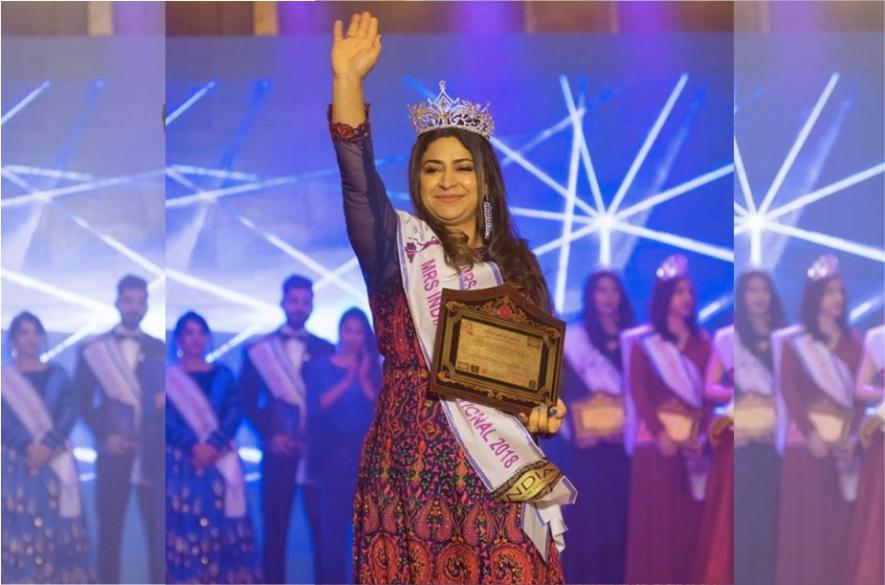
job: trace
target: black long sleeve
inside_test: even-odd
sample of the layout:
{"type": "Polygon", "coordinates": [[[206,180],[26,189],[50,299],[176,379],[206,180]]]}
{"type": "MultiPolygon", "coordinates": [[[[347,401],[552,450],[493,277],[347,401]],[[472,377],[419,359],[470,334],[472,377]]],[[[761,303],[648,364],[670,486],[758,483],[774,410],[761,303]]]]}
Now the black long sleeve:
{"type": "Polygon", "coordinates": [[[75,370],[73,386],[76,392],[80,415],[90,429],[97,443],[103,441],[109,431],[100,413],[100,409],[94,404],[96,390],[98,382],[91,368],[82,353],[82,347],[75,370]]]}
{"type": "Polygon", "coordinates": [[[375,165],[373,145],[368,121],[356,129],[339,124],[333,125],[332,134],[341,176],[345,219],[349,238],[362,270],[368,291],[371,293],[398,275],[398,257],[396,248],[397,214],[387,195],[385,187],[375,165]]]}
{"type": "Polygon", "coordinates": [[[268,432],[270,431],[265,414],[265,407],[260,406],[263,383],[260,374],[250,358],[247,347],[244,352],[243,362],[239,380],[240,395],[242,400],[242,409],[245,416],[251,423],[263,441],[269,440],[268,432]]]}

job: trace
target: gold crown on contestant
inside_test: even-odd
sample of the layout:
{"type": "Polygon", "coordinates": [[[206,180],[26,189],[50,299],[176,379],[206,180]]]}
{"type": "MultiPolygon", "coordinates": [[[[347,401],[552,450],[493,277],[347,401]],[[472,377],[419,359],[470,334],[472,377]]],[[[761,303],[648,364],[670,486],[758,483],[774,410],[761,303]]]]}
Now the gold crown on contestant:
{"type": "Polygon", "coordinates": [[[656,272],[657,278],[662,281],[666,281],[688,274],[688,262],[686,257],[677,253],[668,257],[659,267],[656,272]]]}
{"type": "Polygon", "coordinates": [[[839,262],[837,257],[831,254],[827,254],[819,256],[807,271],[808,278],[814,281],[818,281],[830,277],[839,275],[839,262]]]}
{"type": "Polygon", "coordinates": [[[428,99],[425,103],[409,106],[409,115],[417,136],[432,130],[444,128],[458,128],[479,134],[488,139],[494,129],[494,121],[488,109],[489,103],[484,106],[457,98],[452,98],[447,94],[445,81],[439,81],[440,94],[433,100],[428,99]]]}

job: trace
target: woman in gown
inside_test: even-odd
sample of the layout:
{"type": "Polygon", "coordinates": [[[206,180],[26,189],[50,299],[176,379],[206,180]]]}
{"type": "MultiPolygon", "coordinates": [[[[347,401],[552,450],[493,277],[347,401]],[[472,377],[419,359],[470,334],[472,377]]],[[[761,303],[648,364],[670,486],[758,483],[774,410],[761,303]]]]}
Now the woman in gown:
{"type": "Polygon", "coordinates": [[[180,357],[179,363],[166,367],[166,583],[262,583],[262,576],[246,499],[245,484],[234,437],[242,418],[240,394],[231,371],[223,365],[208,363],[205,356],[211,334],[207,321],[197,313],[190,312],[183,315],[176,324],[174,338],[180,357]]]}
{"type": "Polygon", "coordinates": [[[734,482],[734,581],[736,585],[774,585],[777,544],[777,516],[781,469],[780,458],[775,447],[776,416],[771,333],[784,326],[784,314],[781,300],[770,276],[764,271],[750,270],[739,276],[736,286],[735,326],[733,336],[731,369],[735,395],[734,482]]]}
{"type": "Polygon", "coordinates": [[[717,412],[710,424],[707,435],[708,450],[710,454],[710,469],[708,475],[698,540],[698,565],[696,582],[708,584],[734,583],[733,539],[734,521],[733,507],[734,421],[733,399],[734,395],[733,381],[734,377],[733,357],[734,327],[730,326],[717,331],[714,337],[713,348],[705,376],[704,399],[717,412]]]}
{"type": "Polygon", "coordinates": [[[851,512],[851,476],[857,472],[851,428],[855,416],[853,396],[854,376],[862,356],[862,341],[847,323],[845,292],[835,256],[827,255],[819,258],[808,271],[800,308],[802,329],[783,343],[779,373],[779,388],[786,407],[788,422],[783,456],[779,524],[777,580],[778,585],[830,585],[841,582],[844,575],[845,545],[851,512]]]}
{"type": "Polygon", "coordinates": [[[40,355],[45,339],[45,330],[39,319],[30,312],[17,314],[10,324],[8,344],[13,348],[14,361],[2,367],[2,577],[4,583],[92,583],[96,579],[83,515],[78,472],[67,438],[77,417],[75,397],[67,375],[59,365],[41,362],[40,355]]]}
{"type": "Polygon", "coordinates": [[[627,510],[630,461],[624,447],[624,421],[622,417],[614,426],[586,422],[592,412],[608,408],[623,415],[622,377],[623,365],[619,340],[620,332],[634,325],[634,312],[619,276],[610,270],[597,270],[588,277],[584,291],[584,308],[581,322],[568,327],[565,353],[566,375],[564,401],[572,414],[567,421],[568,440],[562,432],[565,456],[564,470],[581,494],[581,504],[566,508],[565,516],[571,548],[563,556],[563,566],[569,581],[576,583],[624,583],[627,510]]]}
{"type": "Polygon", "coordinates": [[[315,583],[338,584],[348,582],[347,576],[351,546],[348,531],[353,519],[353,498],[362,443],[369,426],[380,386],[380,360],[373,331],[367,317],[360,309],[352,308],[345,312],[339,322],[339,339],[337,351],[333,356],[314,358],[305,372],[305,381],[308,389],[309,429],[309,444],[313,447],[308,454],[309,475],[317,481],[319,487],[318,516],[323,519],[320,537],[314,544],[314,554],[319,556],[317,565],[321,573],[315,576],[315,583]]]}
{"type": "Polygon", "coordinates": [[[429,361],[442,288],[485,288],[506,279],[542,308],[549,307],[546,285],[534,255],[511,227],[500,168],[488,138],[493,123],[487,111],[469,102],[447,100],[444,89],[436,101],[412,108],[412,120],[419,135],[409,165],[409,183],[415,215],[394,211],[375,168],[372,141],[361,85],[381,52],[378,21],[367,12],[353,16],[345,37],[341,21],[336,22],[332,56],[333,72],[332,135],[342,179],[345,217],[349,236],[367,284],[379,348],[384,358],[383,384],[361,456],[354,506],[354,576],[359,583],[563,583],[559,558],[564,528],[559,505],[574,501],[574,489],[533,442],[529,433],[556,433],[566,412],[561,399],[552,409],[537,408],[521,421],[489,407],[438,398],[429,393],[429,361]],[[503,494],[517,474],[530,474],[546,488],[530,501],[506,501],[503,494]]]}
{"type": "Polygon", "coordinates": [[[863,450],[859,489],[849,533],[845,585],[878,585],[885,582],[885,567],[883,561],[885,546],[885,526],[885,480],[885,451],[884,447],[885,429],[883,408],[885,395],[885,326],[880,326],[866,333],[864,358],[859,371],[855,396],[856,401],[868,406],[869,413],[862,424],[860,433],[863,450]]]}
{"type": "Polygon", "coordinates": [[[705,460],[702,454],[706,418],[702,400],[703,376],[711,350],[710,338],[696,324],[696,301],[685,258],[671,255],[658,270],[652,293],[651,310],[651,331],[632,345],[629,364],[629,392],[635,408],[636,428],[631,468],[626,579],[626,583],[692,583],[695,577],[697,538],[700,520],[705,460]]]}

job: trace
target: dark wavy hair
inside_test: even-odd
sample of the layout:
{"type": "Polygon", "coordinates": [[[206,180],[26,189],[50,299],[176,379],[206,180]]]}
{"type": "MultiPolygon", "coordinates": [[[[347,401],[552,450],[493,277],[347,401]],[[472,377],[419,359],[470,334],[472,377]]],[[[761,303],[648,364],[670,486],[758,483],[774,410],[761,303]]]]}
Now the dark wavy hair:
{"type": "MultiPolygon", "coordinates": [[[[844,284],[838,274],[818,280],[807,278],[805,284],[800,304],[800,321],[806,332],[810,333],[815,339],[827,343],[827,339],[819,327],[818,320],[819,311],[826,288],[831,281],[838,280],[843,283],[843,290],[847,308],[847,294],[844,290],[844,284]]],[[[844,310],[836,321],[843,333],[850,333],[850,328],[847,319],[847,310],[844,310]]]]}
{"type": "Polygon", "coordinates": [[[353,319],[359,321],[363,328],[364,332],[364,350],[371,359],[372,379],[378,380],[381,376],[380,367],[380,353],[377,346],[377,341],[370,322],[365,312],[356,307],[352,307],[344,312],[340,318],[338,327],[339,335],[346,321],[353,319]]]}
{"type": "Polygon", "coordinates": [[[593,344],[598,348],[604,347],[607,335],[602,326],[594,302],[594,293],[599,282],[604,279],[609,279],[614,282],[620,296],[617,314],[618,320],[618,330],[622,331],[633,326],[635,321],[633,308],[624,286],[618,274],[610,270],[597,270],[590,274],[585,282],[584,291],[584,304],[582,314],[582,322],[593,344]]]}
{"type": "Polygon", "coordinates": [[[770,332],[783,327],[786,321],[781,298],[769,273],[756,269],[741,273],[735,286],[735,330],[742,343],[759,359],[770,369],[774,368],[771,350],[760,351],[757,344],[767,337],[756,332],[751,323],[746,306],[746,291],[753,279],[759,279],[766,283],[771,299],[766,317],[770,332]]]}
{"type": "MultiPolygon", "coordinates": [[[[428,224],[441,240],[446,256],[447,262],[456,267],[470,266],[479,259],[469,247],[466,234],[449,232],[441,222],[433,216],[423,203],[420,194],[420,175],[422,158],[429,145],[437,139],[448,137],[456,137],[471,154],[475,163],[477,182],[481,189],[487,187],[487,194],[492,206],[493,235],[486,245],[488,254],[501,270],[503,278],[529,297],[541,308],[549,312],[551,308],[548,287],[537,259],[524,238],[520,237],[512,221],[507,204],[505,185],[499,162],[490,142],[479,134],[456,128],[444,128],[426,132],[418,137],[411,151],[409,166],[409,183],[411,200],[417,216],[428,224]]],[[[477,233],[483,234],[485,226],[484,218],[478,207],[476,215],[477,233]]],[[[484,193],[480,192],[480,202],[484,193]]]]}
{"type": "Polygon", "coordinates": [[[41,320],[34,314],[29,311],[22,311],[13,318],[10,324],[7,335],[7,342],[11,352],[12,350],[14,339],[21,329],[24,323],[31,323],[37,330],[40,335],[45,339],[46,332],[41,320]]]}
{"type": "Polygon", "coordinates": [[[191,310],[183,314],[177,321],[174,330],[173,337],[177,345],[179,339],[183,333],[188,322],[191,321],[196,323],[210,338],[210,347],[212,332],[205,318],[195,311],[191,310]]]}
{"type": "MultiPolygon", "coordinates": [[[[690,277],[686,275],[665,280],[656,279],[653,286],[651,297],[650,310],[651,322],[655,331],[665,339],[672,342],[676,341],[674,334],[670,331],[667,322],[670,304],[676,288],[683,281],[690,281],[690,277]]],[[[697,335],[699,331],[697,317],[696,294],[693,310],[686,323],[690,330],[692,335],[697,335]]]]}

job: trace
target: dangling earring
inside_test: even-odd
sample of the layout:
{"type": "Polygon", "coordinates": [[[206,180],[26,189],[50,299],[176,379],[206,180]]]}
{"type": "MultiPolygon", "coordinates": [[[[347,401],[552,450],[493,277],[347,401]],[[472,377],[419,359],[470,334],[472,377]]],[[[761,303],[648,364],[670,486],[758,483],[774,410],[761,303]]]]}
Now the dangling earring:
{"type": "Polygon", "coordinates": [[[484,232],[484,237],[485,241],[489,241],[493,231],[492,208],[491,202],[487,194],[486,194],[483,201],[484,232]]]}

